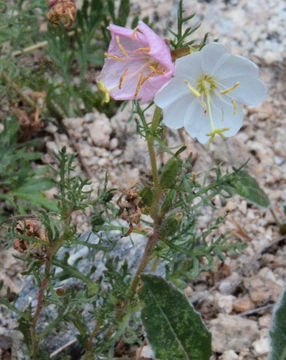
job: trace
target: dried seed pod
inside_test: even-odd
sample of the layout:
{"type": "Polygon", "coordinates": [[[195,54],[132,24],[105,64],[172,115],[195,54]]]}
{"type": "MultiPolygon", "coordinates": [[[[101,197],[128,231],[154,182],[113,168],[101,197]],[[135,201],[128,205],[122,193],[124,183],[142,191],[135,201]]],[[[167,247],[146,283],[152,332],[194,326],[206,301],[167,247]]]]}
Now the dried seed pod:
{"type": "MultiPolygon", "coordinates": [[[[21,220],[17,222],[15,228],[18,234],[20,235],[33,236],[37,238],[42,240],[46,240],[46,233],[44,228],[40,221],[36,219],[31,218],[29,219],[21,220]]],[[[15,238],[13,244],[14,249],[21,253],[25,253],[28,251],[32,251],[31,255],[42,255],[45,251],[45,246],[38,246],[38,242],[30,243],[27,239],[15,238]]]]}
{"type": "Polygon", "coordinates": [[[137,191],[135,188],[131,188],[126,194],[122,194],[117,201],[117,203],[120,208],[120,210],[119,217],[123,220],[127,221],[129,224],[129,228],[126,234],[122,236],[127,236],[132,232],[133,228],[133,224],[139,224],[141,216],[141,209],[142,205],[141,200],[137,191]]]}
{"type": "Polygon", "coordinates": [[[29,245],[29,242],[26,240],[21,239],[17,238],[15,238],[13,242],[13,248],[17,251],[21,253],[25,253],[28,249],[29,245]]]}
{"type": "Polygon", "coordinates": [[[53,24],[58,24],[62,21],[65,25],[64,26],[66,27],[71,25],[75,19],[76,13],[76,6],[73,0],[50,0],[48,4],[49,10],[47,17],[50,23],[53,24]]]}

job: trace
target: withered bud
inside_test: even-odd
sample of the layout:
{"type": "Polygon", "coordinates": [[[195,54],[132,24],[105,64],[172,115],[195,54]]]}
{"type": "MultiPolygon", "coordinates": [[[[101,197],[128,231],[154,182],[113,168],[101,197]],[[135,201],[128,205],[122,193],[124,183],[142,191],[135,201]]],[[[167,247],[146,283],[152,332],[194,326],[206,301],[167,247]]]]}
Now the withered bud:
{"type": "Polygon", "coordinates": [[[57,288],[56,291],[57,295],[60,296],[64,295],[65,291],[63,288],[57,288]]]}
{"type": "MultiPolygon", "coordinates": [[[[34,219],[30,218],[32,219],[28,219],[22,220],[17,222],[15,228],[18,234],[21,235],[34,236],[42,240],[46,240],[46,234],[44,229],[42,225],[37,219],[34,219]]],[[[13,242],[13,246],[15,250],[19,251],[20,253],[24,253],[28,250],[29,246],[29,241],[23,239],[15,238],[13,242]]]]}
{"type": "Polygon", "coordinates": [[[21,253],[25,253],[28,249],[29,245],[29,242],[26,240],[21,239],[17,238],[15,238],[13,242],[13,248],[17,251],[21,253]]]}
{"type": "Polygon", "coordinates": [[[49,10],[47,17],[50,23],[53,24],[58,24],[62,21],[65,25],[64,26],[66,27],[71,25],[75,19],[76,13],[76,6],[73,0],[50,0],[48,4],[49,10]]]}
{"type": "Polygon", "coordinates": [[[131,224],[137,224],[140,222],[141,214],[141,200],[137,191],[135,188],[129,190],[127,194],[121,196],[117,202],[120,208],[120,218],[124,220],[125,220],[131,224]]]}

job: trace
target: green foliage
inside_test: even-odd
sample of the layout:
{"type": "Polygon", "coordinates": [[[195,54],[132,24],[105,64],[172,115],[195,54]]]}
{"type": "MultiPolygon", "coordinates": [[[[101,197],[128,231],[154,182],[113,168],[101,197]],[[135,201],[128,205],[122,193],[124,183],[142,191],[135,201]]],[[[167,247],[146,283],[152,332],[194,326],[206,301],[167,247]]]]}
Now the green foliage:
{"type": "Polygon", "coordinates": [[[120,3],[118,9],[118,13],[116,16],[115,9],[115,4],[114,0],[107,0],[107,4],[110,16],[113,23],[121,26],[125,26],[128,18],[128,16],[130,9],[130,0],[120,0],[120,3]]]}
{"type": "Polygon", "coordinates": [[[38,27],[38,21],[43,21],[45,12],[47,8],[45,2],[38,0],[32,0],[27,3],[22,0],[15,0],[10,3],[4,0],[0,0],[0,21],[1,25],[0,34],[0,42],[1,44],[9,39],[10,45],[11,46],[10,51],[17,50],[31,45],[35,42],[41,40],[38,27]]]}
{"type": "Polygon", "coordinates": [[[108,188],[108,178],[106,173],[104,182],[103,187],[98,189],[97,193],[97,197],[94,203],[93,208],[93,212],[90,219],[90,223],[93,231],[96,232],[101,229],[103,224],[107,222],[111,222],[116,216],[118,212],[113,203],[111,202],[114,196],[116,189],[114,188],[108,188]]]}
{"type": "MultiPolygon", "coordinates": [[[[188,46],[192,47],[196,40],[192,40],[186,41],[200,26],[200,24],[198,24],[193,27],[189,26],[184,29],[184,25],[196,15],[194,14],[189,15],[184,17],[183,0],[180,0],[177,12],[177,32],[172,31],[174,30],[168,29],[170,33],[174,36],[174,40],[170,41],[171,46],[173,49],[177,49],[188,46]]],[[[206,34],[199,47],[199,49],[203,47],[205,45],[208,35],[209,34],[206,34]]]]}
{"type": "Polygon", "coordinates": [[[226,234],[218,234],[217,229],[224,219],[223,217],[219,217],[212,222],[206,225],[206,227],[201,233],[196,228],[197,221],[206,206],[213,207],[212,200],[216,194],[226,198],[231,196],[230,186],[239,173],[236,169],[223,175],[219,167],[211,170],[204,180],[199,182],[199,175],[195,176],[190,165],[191,161],[188,159],[183,163],[182,161],[179,167],[180,171],[174,184],[173,182],[172,188],[166,191],[164,198],[162,202],[160,214],[163,218],[159,229],[161,242],[155,245],[155,254],[166,262],[167,278],[169,280],[182,283],[183,279],[192,278],[196,278],[201,271],[210,270],[213,268],[215,259],[224,260],[227,254],[234,256],[246,246],[242,241],[234,241],[226,234]]]}
{"type": "Polygon", "coordinates": [[[286,290],[284,289],[283,293],[277,303],[273,311],[273,315],[272,322],[270,330],[271,345],[271,349],[269,354],[267,360],[286,360],[286,290]]]}
{"type": "MultiPolygon", "coordinates": [[[[102,105],[102,94],[95,89],[95,76],[96,70],[102,67],[104,60],[104,52],[107,48],[110,38],[109,32],[106,28],[111,22],[124,26],[129,15],[130,5],[129,0],[121,0],[118,9],[118,13],[115,12],[113,1],[96,0],[84,0],[81,8],[77,10],[76,20],[70,29],[66,29],[63,25],[55,26],[42,26],[43,30],[39,30],[39,25],[43,25],[47,22],[46,15],[48,9],[45,2],[38,0],[26,2],[19,0],[14,1],[8,6],[0,0],[0,21],[1,25],[0,32],[0,45],[3,45],[0,63],[0,81],[2,70],[6,73],[9,79],[14,81],[22,92],[27,88],[37,92],[45,92],[46,116],[52,116],[58,119],[68,116],[81,115],[95,108],[104,112],[109,116],[114,113],[118,105],[113,100],[111,103],[102,105]],[[30,46],[36,46],[40,44],[37,56],[40,58],[34,62],[32,51],[25,51],[22,55],[21,51],[30,46]]],[[[18,100],[17,93],[11,90],[8,97],[18,100]]],[[[6,96],[1,99],[2,104],[8,105],[6,96]]],[[[0,89],[5,87],[5,83],[0,84],[0,89]]]]}
{"type": "Polygon", "coordinates": [[[141,318],[147,333],[147,338],[151,346],[155,353],[157,359],[168,360],[179,359],[202,360],[208,360],[211,355],[211,335],[207,330],[198,314],[189,303],[186,297],[179,291],[161,278],[151,275],[143,275],[142,279],[144,283],[140,293],[140,297],[143,302],[143,308],[141,312],[141,318]]]}
{"type": "Polygon", "coordinates": [[[236,175],[231,184],[231,187],[235,193],[236,193],[257,205],[264,207],[268,207],[270,205],[270,201],[265,193],[259,186],[256,180],[243,170],[239,170],[236,175]]]}
{"type": "Polygon", "coordinates": [[[163,167],[161,171],[160,180],[160,185],[164,188],[172,188],[176,181],[179,168],[179,163],[177,159],[175,158],[170,158],[163,167]]]}
{"type": "Polygon", "coordinates": [[[59,169],[54,168],[55,173],[61,178],[58,183],[60,195],[55,196],[56,199],[58,199],[58,208],[62,217],[64,217],[71,212],[79,210],[84,210],[87,206],[90,193],[90,190],[87,191],[83,188],[90,183],[87,179],[83,179],[77,175],[73,175],[74,169],[73,163],[76,155],[71,153],[71,155],[66,153],[66,148],[63,148],[56,157],[58,161],[59,165],[59,169]]]}
{"type": "MultiPolygon", "coordinates": [[[[160,261],[165,267],[166,279],[182,286],[205,270],[212,270],[215,260],[224,260],[227,255],[234,256],[246,245],[239,241],[233,241],[228,235],[219,233],[219,226],[224,220],[224,216],[211,220],[202,231],[197,230],[198,219],[207,206],[215,208],[211,200],[218,195],[226,199],[237,193],[260,206],[269,206],[269,200],[256,181],[243,170],[234,168],[223,173],[220,166],[210,169],[205,176],[193,173],[191,157],[182,162],[180,154],[186,147],[173,151],[165,143],[161,111],[157,108],[151,125],[146,115],[153,102],[141,109],[138,101],[134,101],[130,121],[134,116],[138,133],[148,141],[148,148],[152,163],[152,180],[146,171],[138,197],[135,188],[129,197],[124,193],[115,194],[117,189],[109,188],[107,174],[103,186],[97,190],[96,198],[91,200],[90,182],[75,174],[74,159],[64,148],[55,156],[57,164],[52,168],[53,180],[45,174],[47,169],[35,170],[30,162],[40,160],[41,154],[32,151],[34,142],[19,144],[17,140],[18,123],[12,119],[4,121],[4,130],[0,135],[0,198],[12,206],[17,205],[21,214],[27,208],[36,207],[33,217],[43,231],[36,235],[18,234],[11,228],[11,243],[16,237],[25,244],[21,258],[27,265],[23,275],[31,275],[39,288],[36,303],[21,311],[6,299],[0,299],[0,303],[16,313],[30,360],[49,359],[43,344],[51,333],[63,331],[68,323],[77,330],[77,339],[84,352],[82,360],[97,358],[113,359],[122,344],[139,344],[142,339],[142,326],[139,320],[139,311],[143,305],[141,316],[149,340],[158,359],[209,359],[211,352],[211,337],[198,315],[181,292],[161,278],[151,275],[143,275],[143,289],[139,288],[141,274],[148,269],[147,265],[152,260],[152,272],[160,261]],[[141,259],[137,269],[132,269],[129,254],[122,260],[125,247],[118,256],[116,246],[122,242],[110,230],[120,230],[122,238],[133,232],[143,234],[148,242],[137,251],[141,259]],[[91,234],[84,238],[78,235],[75,212],[87,217],[93,231],[97,236],[96,241],[91,234]],[[82,258],[70,255],[76,245],[88,248],[88,262],[81,266],[82,258]],[[155,143],[161,151],[171,158],[156,172],[155,143]],[[42,192],[54,185],[57,190],[54,201],[46,199],[42,192]]],[[[5,95],[0,98],[1,113],[9,113],[12,107],[23,108],[28,113],[35,109],[25,94],[36,94],[42,91],[45,107],[41,111],[41,119],[47,119],[51,116],[59,120],[66,116],[81,115],[96,108],[110,116],[116,111],[118,103],[102,104],[103,94],[95,89],[95,74],[103,65],[104,55],[110,39],[110,32],[106,29],[110,22],[124,26],[129,18],[130,0],[84,0],[73,25],[68,29],[63,26],[45,26],[47,7],[39,0],[17,0],[8,5],[0,2],[0,39],[1,47],[0,74],[0,90],[5,95]],[[30,52],[29,45],[36,45],[37,52],[30,52]]],[[[179,0],[177,32],[171,31],[174,37],[170,44],[176,54],[192,52],[204,46],[207,36],[198,45],[188,38],[199,27],[184,27],[194,15],[184,16],[182,0],[179,0]]],[[[134,16],[132,27],[137,25],[138,17],[134,16]]]]}
{"type": "MultiPolygon", "coordinates": [[[[51,210],[55,209],[55,202],[46,198],[42,192],[51,188],[54,184],[52,178],[44,175],[47,171],[47,168],[33,169],[31,161],[40,159],[41,153],[31,151],[33,142],[17,143],[18,133],[18,122],[11,118],[3,121],[4,128],[0,135],[0,151],[1,155],[0,164],[0,199],[7,201],[12,209],[19,208],[23,210],[40,205],[51,210]]],[[[4,213],[0,215],[4,217],[4,213]]]]}

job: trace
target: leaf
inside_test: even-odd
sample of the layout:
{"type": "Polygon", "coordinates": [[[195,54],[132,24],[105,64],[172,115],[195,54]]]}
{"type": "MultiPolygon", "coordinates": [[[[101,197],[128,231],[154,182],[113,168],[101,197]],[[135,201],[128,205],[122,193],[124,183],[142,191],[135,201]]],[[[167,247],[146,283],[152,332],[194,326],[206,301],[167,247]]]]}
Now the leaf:
{"type": "Polygon", "coordinates": [[[167,193],[164,199],[160,210],[161,214],[165,214],[166,213],[171,209],[172,209],[173,204],[176,198],[176,194],[177,194],[176,190],[172,189],[170,189],[167,193]]]}
{"type": "Polygon", "coordinates": [[[260,206],[264,207],[268,207],[270,203],[268,198],[264,191],[260,188],[256,180],[252,177],[246,172],[242,170],[239,170],[235,175],[234,181],[232,182],[231,186],[235,193],[236,193],[250,201],[260,206]]]}
{"type": "Polygon", "coordinates": [[[49,210],[54,211],[56,212],[58,209],[56,201],[46,198],[43,194],[39,192],[31,193],[26,193],[15,191],[11,192],[10,193],[10,194],[27,201],[34,205],[40,205],[44,207],[49,210]]]}
{"type": "Polygon", "coordinates": [[[43,177],[39,178],[34,178],[30,179],[23,185],[15,189],[14,191],[20,193],[28,193],[33,194],[34,192],[43,191],[47,190],[54,186],[55,184],[54,180],[48,177],[43,177]]]}
{"type": "Polygon", "coordinates": [[[176,158],[170,158],[163,167],[162,170],[160,177],[160,185],[164,188],[170,188],[175,184],[177,177],[179,166],[179,164],[176,158]]]}
{"type": "Polygon", "coordinates": [[[271,345],[271,349],[269,354],[267,360],[286,360],[286,287],[283,293],[276,305],[273,311],[273,315],[271,327],[270,331],[271,345]]]}
{"type": "Polygon", "coordinates": [[[157,359],[168,360],[208,360],[211,355],[211,335],[204,325],[199,315],[189,303],[186,297],[179,291],[161,278],[153,275],[143,275],[142,277],[144,284],[140,296],[144,303],[141,314],[141,318],[144,326],[147,333],[147,337],[155,353],[157,359]]]}

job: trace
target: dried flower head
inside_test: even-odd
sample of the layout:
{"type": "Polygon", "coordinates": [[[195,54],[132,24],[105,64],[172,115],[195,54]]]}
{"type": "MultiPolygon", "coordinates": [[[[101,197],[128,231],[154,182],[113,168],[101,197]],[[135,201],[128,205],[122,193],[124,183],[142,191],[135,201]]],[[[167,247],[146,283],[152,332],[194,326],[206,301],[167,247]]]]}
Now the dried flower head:
{"type": "MultiPolygon", "coordinates": [[[[42,240],[46,240],[46,234],[45,230],[39,220],[31,218],[32,219],[19,220],[16,224],[15,229],[19,235],[33,236],[37,238],[42,240]]],[[[38,243],[34,242],[36,243],[31,244],[28,240],[20,238],[15,238],[13,242],[13,245],[14,249],[21,253],[25,253],[29,250],[28,249],[32,250],[37,247],[38,243]]]]}
{"type": "Polygon", "coordinates": [[[174,68],[169,47],[166,44],[152,29],[147,26],[144,22],[140,21],[138,25],[134,30],[114,25],[110,25],[108,28],[111,33],[112,37],[108,50],[105,54],[106,59],[101,73],[98,78],[98,85],[100,90],[106,93],[105,101],[109,99],[108,95],[117,100],[141,99],[141,103],[145,103],[152,99],[157,90],[171,78],[174,68]]]}
{"type": "Polygon", "coordinates": [[[123,220],[127,221],[129,224],[129,228],[126,234],[122,236],[127,236],[132,232],[133,228],[133,224],[137,224],[140,222],[141,214],[141,206],[142,208],[141,200],[137,191],[135,188],[131,188],[126,194],[122,194],[117,201],[117,203],[120,209],[119,217],[123,220]]]}
{"type": "Polygon", "coordinates": [[[47,16],[48,19],[51,24],[58,24],[62,21],[65,25],[66,26],[70,26],[73,22],[75,18],[76,14],[76,6],[73,0],[50,0],[48,5],[49,9],[47,16]]]}

